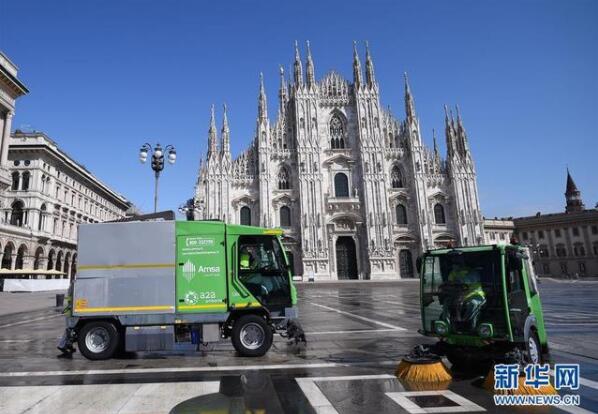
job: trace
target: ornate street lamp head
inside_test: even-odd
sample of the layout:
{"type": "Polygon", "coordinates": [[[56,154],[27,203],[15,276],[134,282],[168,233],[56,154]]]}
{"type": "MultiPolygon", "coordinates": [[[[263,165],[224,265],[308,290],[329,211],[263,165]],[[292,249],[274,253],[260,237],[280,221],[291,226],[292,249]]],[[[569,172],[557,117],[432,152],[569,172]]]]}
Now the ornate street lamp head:
{"type": "Polygon", "coordinates": [[[170,164],[174,164],[176,160],[176,150],[173,148],[171,148],[168,153],[168,161],[170,164]]]}
{"type": "Polygon", "coordinates": [[[147,161],[148,153],[148,149],[146,145],[145,145],[141,147],[139,154],[139,159],[141,163],[145,163],[147,161]]]}
{"type": "Polygon", "coordinates": [[[159,143],[154,148],[154,157],[159,158],[163,157],[163,152],[162,148],[159,143]]]}

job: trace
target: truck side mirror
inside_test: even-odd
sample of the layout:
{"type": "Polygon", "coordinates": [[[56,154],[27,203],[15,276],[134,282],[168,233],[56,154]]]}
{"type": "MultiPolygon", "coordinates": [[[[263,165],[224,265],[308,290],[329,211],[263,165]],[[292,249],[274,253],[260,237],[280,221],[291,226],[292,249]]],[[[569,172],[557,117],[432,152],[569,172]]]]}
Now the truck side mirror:
{"type": "Polygon", "coordinates": [[[416,270],[419,275],[421,271],[422,261],[422,257],[420,256],[418,256],[416,260],[416,270]]]}

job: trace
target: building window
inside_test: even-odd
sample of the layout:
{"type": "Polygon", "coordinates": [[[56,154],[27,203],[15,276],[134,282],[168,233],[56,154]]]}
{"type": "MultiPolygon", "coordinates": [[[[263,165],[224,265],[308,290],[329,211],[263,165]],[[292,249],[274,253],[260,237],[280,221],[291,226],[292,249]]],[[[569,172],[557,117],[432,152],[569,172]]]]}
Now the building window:
{"type": "Polygon", "coordinates": [[[22,174],[22,178],[21,189],[23,190],[27,190],[29,189],[30,181],[30,173],[27,171],[22,174]]]}
{"type": "Polygon", "coordinates": [[[398,204],[396,207],[396,216],[397,224],[401,225],[405,225],[408,224],[406,207],[402,204],[398,204]]]}
{"type": "Polygon", "coordinates": [[[12,181],[11,190],[16,191],[19,189],[20,174],[16,171],[12,173],[12,181]]]}
{"type": "Polygon", "coordinates": [[[439,203],[437,203],[434,207],[434,213],[435,223],[438,224],[444,224],[446,223],[444,207],[439,203]]]}
{"type": "Polygon", "coordinates": [[[563,257],[567,256],[567,252],[565,246],[562,244],[557,244],[556,247],[556,253],[557,257],[563,257]]]}
{"type": "Polygon", "coordinates": [[[539,230],[538,233],[538,238],[540,239],[544,239],[544,232],[543,230],[539,230]]]}
{"type": "Polygon", "coordinates": [[[561,235],[561,231],[560,229],[556,229],[554,230],[555,236],[555,237],[559,237],[560,239],[561,235]]]}
{"type": "Polygon", "coordinates": [[[545,263],[542,265],[543,269],[543,273],[546,274],[550,274],[550,267],[548,263],[545,263]]]}
{"type": "Polygon", "coordinates": [[[523,240],[527,240],[528,238],[528,233],[526,232],[522,232],[522,238],[523,240]]]}
{"type": "Polygon", "coordinates": [[[243,206],[240,211],[240,224],[245,225],[251,225],[251,211],[249,207],[245,206],[243,206]]]}
{"type": "Polygon", "coordinates": [[[394,166],[391,172],[391,182],[392,188],[402,188],[404,187],[402,175],[400,170],[398,166],[394,166]]]}
{"type": "Polygon", "coordinates": [[[281,190],[286,190],[290,189],[290,180],[288,172],[286,168],[285,167],[281,167],[278,176],[278,188],[281,190]]]}
{"type": "Polygon", "coordinates": [[[349,191],[348,178],[346,174],[342,173],[337,173],[334,178],[335,192],[335,197],[349,197],[349,191]]]}
{"type": "Polygon", "coordinates": [[[579,267],[579,271],[580,273],[584,273],[585,275],[586,270],[586,266],[584,262],[580,262],[578,265],[579,267]]]}
{"type": "Polygon", "coordinates": [[[505,233],[500,233],[500,240],[503,240],[504,242],[505,238],[505,233]]]}
{"type": "Polygon", "coordinates": [[[579,236],[579,229],[578,227],[574,227],[573,226],[572,231],[573,236],[579,236]]]}
{"type": "Polygon", "coordinates": [[[585,256],[585,254],[586,254],[584,245],[581,243],[575,243],[574,248],[574,255],[577,256],[585,256]]]}
{"type": "Polygon", "coordinates": [[[45,204],[42,204],[41,208],[40,209],[40,214],[38,224],[38,230],[41,231],[43,230],[45,221],[45,215],[47,208],[45,204]]]}
{"type": "Polygon", "coordinates": [[[593,249],[594,255],[598,255],[598,242],[595,242],[593,245],[593,249]]]}
{"type": "Polygon", "coordinates": [[[339,116],[336,113],[332,118],[330,122],[330,145],[332,149],[341,149],[345,148],[345,137],[344,126],[343,122],[339,116]]]}
{"type": "Polygon", "coordinates": [[[289,207],[287,206],[282,206],[280,209],[280,223],[281,227],[290,227],[291,225],[291,211],[289,207]]]}
{"type": "Polygon", "coordinates": [[[24,205],[23,201],[17,200],[12,204],[11,209],[11,213],[10,224],[13,225],[21,227],[24,225],[24,205]]]}
{"type": "Polygon", "coordinates": [[[592,225],[591,228],[591,232],[593,235],[597,235],[598,233],[598,226],[596,225],[592,225]]]}
{"type": "Polygon", "coordinates": [[[561,273],[566,274],[568,272],[567,263],[560,263],[560,265],[561,273]]]}
{"type": "Polygon", "coordinates": [[[548,248],[546,245],[541,245],[539,248],[539,253],[540,257],[546,258],[549,257],[549,253],[548,248]]]}

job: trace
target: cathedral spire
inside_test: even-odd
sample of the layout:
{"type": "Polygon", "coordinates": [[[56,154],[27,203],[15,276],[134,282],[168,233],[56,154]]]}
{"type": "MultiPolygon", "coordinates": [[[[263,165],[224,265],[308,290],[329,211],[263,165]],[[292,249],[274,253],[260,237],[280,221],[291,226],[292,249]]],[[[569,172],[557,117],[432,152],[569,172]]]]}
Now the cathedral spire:
{"type": "Polygon", "coordinates": [[[435,129],[433,129],[433,142],[434,162],[436,171],[440,170],[441,159],[437,141],[435,129]]]}
{"type": "Polygon", "coordinates": [[[307,56],[306,71],[307,85],[309,89],[315,85],[315,81],[314,66],[311,51],[309,39],[306,43],[307,49],[307,56]]]}
{"type": "Polygon", "coordinates": [[[294,73],[294,82],[296,87],[298,87],[302,86],[303,82],[303,78],[302,65],[297,41],[295,41],[295,50],[294,73]]]}
{"type": "Polygon", "coordinates": [[[469,152],[469,146],[466,132],[465,131],[462,120],[459,107],[460,106],[456,105],[457,121],[457,135],[459,142],[460,148],[461,146],[462,155],[466,156],[469,152]]]}
{"type": "Polygon", "coordinates": [[[216,129],[215,116],[214,106],[212,103],[211,110],[210,125],[208,133],[208,160],[212,155],[217,154],[218,150],[217,145],[217,133],[216,129]]]}
{"type": "Polygon", "coordinates": [[[407,72],[404,72],[405,94],[405,106],[406,114],[408,122],[413,122],[415,119],[415,107],[413,97],[411,93],[410,86],[408,80],[407,72]]]}
{"type": "Polygon", "coordinates": [[[369,48],[369,44],[366,40],[365,46],[366,44],[366,81],[369,88],[373,87],[375,83],[374,67],[369,48]]]}
{"type": "MultiPolygon", "coordinates": [[[[449,111],[446,104],[444,105],[445,117],[445,134],[447,150],[447,160],[451,160],[455,153],[455,147],[453,129],[449,115],[449,111]]],[[[451,117],[452,119],[452,114],[451,117]]]]}
{"type": "Polygon", "coordinates": [[[260,72],[260,83],[258,103],[258,116],[260,120],[267,119],[268,115],[267,114],[267,103],[264,85],[263,78],[263,74],[264,73],[260,72]]]}
{"type": "Polygon", "coordinates": [[[282,114],[286,113],[285,112],[286,105],[288,98],[287,86],[285,78],[284,69],[282,65],[280,65],[280,77],[279,100],[279,112],[282,114]]]}
{"type": "Polygon", "coordinates": [[[572,177],[568,168],[567,169],[567,173],[566,190],[565,194],[566,198],[566,212],[572,212],[583,211],[585,207],[582,200],[581,193],[578,189],[572,177]]]}
{"type": "Polygon", "coordinates": [[[228,123],[227,114],[227,108],[226,104],[223,104],[223,122],[221,132],[222,145],[221,148],[221,155],[225,156],[230,154],[230,131],[228,123]]]}
{"type": "Polygon", "coordinates": [[[358,89],[360,88],[362,84],[362,77],[361,66],[357,49],[357,43],[355,40],[353,43],[353,64],[354,84],[357,90],[358,89]]]}

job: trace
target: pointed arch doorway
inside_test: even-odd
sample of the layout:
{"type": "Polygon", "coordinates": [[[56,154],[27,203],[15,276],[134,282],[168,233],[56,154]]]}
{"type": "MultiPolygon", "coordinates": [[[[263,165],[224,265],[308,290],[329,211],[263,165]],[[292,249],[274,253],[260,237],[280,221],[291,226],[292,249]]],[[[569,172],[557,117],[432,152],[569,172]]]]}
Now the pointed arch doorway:
{"type": "Polygon", "coordinates": [[[337,274],[338,280],[358,279],[357,256],[355,243],[352,237],[348,236],[340,236],[336,242],[336,254],[337,274]]]}
{"type": "Polygon", "coordinates": [[[414,276],[413,261],[411,251],[407,249],[403,249],[399,251],[399,256],[400,278],[413,278],[414,276]]]}

